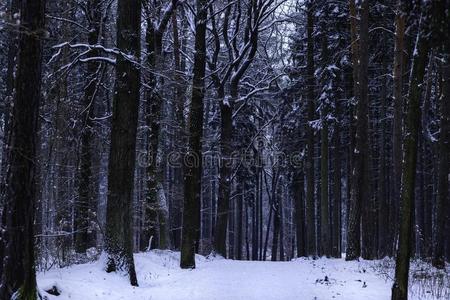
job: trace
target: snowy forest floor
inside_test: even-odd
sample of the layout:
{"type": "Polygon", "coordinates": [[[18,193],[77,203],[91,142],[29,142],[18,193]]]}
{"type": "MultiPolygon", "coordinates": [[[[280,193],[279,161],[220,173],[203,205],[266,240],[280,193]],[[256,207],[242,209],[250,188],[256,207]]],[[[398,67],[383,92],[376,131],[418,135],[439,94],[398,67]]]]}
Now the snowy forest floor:
{"type": "MultiPolygon", "coordinates": [[[[38,273],[38,285],[42,294],[52,300],[79,300],[102,299],[114,300],[123,299],[151,300],[162,299],[202,299],[206,300],[221,299],[259,299],[287,300],[292,299],[358,299],[377,300],[390,299],[394,262],[388,259],[372,261],[347,262],[342,259],[329,259],[323,258],[315,260],[302,258],[287,262],[268,262],[227,260],[220,258],[210,258],[196,256],[197,268],[193,270],[183,270],[179,268],[179,252],[154,250],[148,253],[140,253],[135,255],[136,268],[140,287],[130,287],[127,276],[114,273],[108,274],[103,271],[104,262],[102,258],[95,262],[38,273]],[[60,296],[52,296],[44,291],[57,287],[60,296]]],[[[412,265],[410,299],[450,299],[449,265],[445,271],[436,271],[430,265],[423,262],[414,261],[412,265]]]]}

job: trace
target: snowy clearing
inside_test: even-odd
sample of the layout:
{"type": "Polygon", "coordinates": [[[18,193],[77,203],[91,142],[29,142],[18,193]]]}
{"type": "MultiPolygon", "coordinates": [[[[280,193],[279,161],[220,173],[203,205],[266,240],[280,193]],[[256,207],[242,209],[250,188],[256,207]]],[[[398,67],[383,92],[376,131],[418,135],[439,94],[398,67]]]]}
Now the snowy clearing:
{"type": "MultiPolygon", "coordinates": [[[[193,270],[180,270],[179,265],[179,252],[165,251],[151,251],[153,252],[135,254],[136,267],[140,286],[136,288],[130,286],[127,277],[119,274],[108,274],[103,271],[102,259],[93,263],[72,266],[68,268],[51,270],[47,272],[38,274],[38,285],[44,295],[51,299],[63,300],[68,299],[74,300],[107,299],[111,300],[126,299],[152,300],[163,299],[203,299],[207,300],[220,299],[341,299],[349,300],[354,299],[380,300],[390,299],[391,282],[388,278],[392,275],[392,262],[388,260],[374,261],[346,262],[342,259],[299,259],[289,262],[267,262],[227,260],[219,258],[210,259],[197,255],[197,268],[193,270]],[[43,290],[50,290],[55,285],[62,295],[54,296],[48,294],[43,290]]],[[[410,295],[410,299],[444,299],[449,295],[448,268],[447,273],[443,272],[432,278],[427,280],[428,284],[420,284],[420,275],[413,281],[413,287],[410,295]]],[[[413,263],[413,268],[418,272],[424,267],[413,263]]]]}

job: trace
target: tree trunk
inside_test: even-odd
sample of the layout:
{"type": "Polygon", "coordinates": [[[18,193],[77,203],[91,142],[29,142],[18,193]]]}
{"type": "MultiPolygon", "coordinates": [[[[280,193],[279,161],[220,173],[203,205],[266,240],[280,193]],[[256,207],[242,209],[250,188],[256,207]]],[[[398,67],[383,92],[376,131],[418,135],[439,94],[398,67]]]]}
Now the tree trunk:
{"type": "Polygon", "coordinates": [[[417,156],[418,134],[420,126],[420,100],[422,91],[421,87],[423,82],[424,74],[429,48],[429,43],[424,36],[426,33],[419,31],[414,53],[412,69],[409,87],[409,104],[406,121],[404,145],[404,155],[402,171],[401,210],[400,220],[399,243],[397,251],[395,278],[392,290],[392,300],[406,300],[408,292],[408,284],[409,262],[411,253],[412,221],[414,201],[417,156]]]}
{"type": "MultiPolygon", "coordinates": [[[[331,241],[329,205],[329,126],[328,122],[329,104],[330,99],[328,94],[327,87],[330,83],[325,73],[323,83],[322,94],[327,96],[320,96],[321,104],[320,115],[322,127],[321,130],[320,157],[320,249],[319,254],[328,257],[331,255],[331,241]]],[[[328,65],[328,46],[327,31],[325,22],[322,22],[322,63],[324,70],[328,65]]],[[[324,19],[327,19],[328,12],[325,7],[324,19]]]]}
{"type": "Polygon", "coordinates": [[[201,188],[202,166],[202,147],[203,125],[203,101],[205,92],[204,87],[204,82],[206,63],[206,38],[207,0],[196,0],[197,12],[195,23],[195,49],[193,73],[192,92],[189,117],[189,136],[187,157],[190,159],[190,163],[185,166],[184,185],[184,204],[180,268],[195,268],[195,252],[200,232],[200,202],[201,188]]]}
{"type": "MultiPolygon", "coordinates": [[[[361,224],[361,206],[365,205],[365,216],[368,216],[368,211],[370,203],[369,199],[370,195],[369,189],[368,170],[369,163],[368,152],[368,45],[368,23],[369,5],[368,1],[362,2],[360,36],[359,45],[358,84],[358,97],[357,110],[356,114],[357,118],[356,135],[355,141],[356,145],[354,152],[351,193],[349,213],[348,238],[346,256],[346,260],[356,260],[361,254],[361,232],[360,228],[361,224]]],[[[367,229],[369,220],[365,220],[363,225],[367,229]]],[[[351,19],[357,16],[351,15],[351,19]]],[[[370,234],[368,231],[365,236],[370,234]]]]}
{"type": "Polygon", "coordinates": [[[156,62],[162,60],[161,54],[162,44],[162,37],[155,27],[154,20],[149,17],[147,21],[146,39],[147,49],[147,64],[150,69],[147,80],[147,84],[149,88],[145,107],[145,120],[148,128],[147,147],[149,163],[146,167],[146,179],[147,191],[145,205],[144,229],[142,233],[143,239],[146,243],[142,246],[147,247],[147,243],[151,249],[159,248],[158,211],[159,211],[158,194],[158,162],[157,164],[160,124],[162,105],[162,99],[157,89],[158,82],[155,73],[160,71],[156,62]]]}
{"type": "Polygon", "coordinates": [[[393,193],[391,200],[392,202],[390,206],[391,210],[389,223],[393,226],[394,230],[390,230],[388,253],[393,254],[392,250],[397,239],[398,231],[398,220],[400,193],[400,182],[402,169],[401,165],[402,159],[402,134],[403,112],[403,96],[402,92],[403,80],[404,44],[405,22],[405,14],[403,11],[403,7],[402,0],[399,0],[397,6],[397,12],[395,20],[396,29],[395,34],[395,44],[394,61],[393,80],[394,88],[393,92],[394,104],[393,133],[392,139],[393,147],[393,185],[392,183],[393,193]]]}
{"type": "MultiPolygon", "coordinates": [[[[180,153],[184,153],[186,144],[184,111],[185,99],[185,86],[181,74],[184,74],[186,68],[185,59],[181,57],[181,53],[185,51],[187,40],[186,42],[187,21],[185,20],[184,11],[181,6],[180,13],[182,17],[181,26],[181,38],[180,40],[176,11],[172,15],[172,24],[174,44],[174,63],[175,67],[174,74],[175,88],[174,95],[176,103],[176,120],[179,125],[176,129],[176,141],[178,141],[176,149],[180,153]]],[[[174,196],[170,203],[172,204],[169,208],[170,211],[171,243],[174,249],[180,249],[181,233],[181,226],[183,194],[183,178],[182,157],[180,156],[175,163],[177,164],[174,171],[174,196]]]]}
{"type": "Polygon", "coordinates": [[[357,120],[357,132],[356,141],[357,145],[356,152],[356,163],[358,168],[359,176],[358,180],[362,180],[354,187],[358,189],[356,200],[363,206],[361,227],[362,231],[362,250],[361,254],[364,259],[374,259],[376,255],[375,243],[374,243],[376,236],[374,226],[376,221],[375,217],[373,199],[370,189],[371,185],[369,178],[370,152],[368,131],[369,123],[369,102],[368,79],[369,45],[369,2],[368,0],[361,3],[360,44],[360,63],[359,67],[360,97],[358,105],[357,120]]]}
{"type": "Polygon", "coordinates": [[[285,252],[284,239],[285,241],[284,234],[284,215],[283,200],[283,196],[285,196],[285,192],[284,194],[283,191],[281,184],[279,184],[278,193],[279,201],[278,199],[279,207],[279,230],[280,250],[280,261],[284,261],[285,259],[285,252]]]}
{"type": "Polygon", "coordinates": [[[306,246],[305,223],[305,215],[304,192],[304,176],[302,171],[303,170],[299,169],[295,171],[294,178],[294,197],[295,213],[296,233],[296,237],[297,257],[302,257],[307,255],[306,246]]]}
{"type": "MultiPolygon", "coordinates": [[[[390,243],[388,230],[389,218],[389,206],[386,180],[387,182],[386,157],[387,156],[386,147],[387,142],[385,132],[387,131],[386,120],[387,116],[386,111],[387,89],[386,90],[387,82],[386,78],[384,75],[381,82],[381,119],[380,130],[379,147],[380,167],[378,183],[379,188],[378,195],[378,246],[378,258],[383,258],[389,254],[388,249],[388,244],[390,243]]],[[[383,57],[382,69],[383,74],[387,74],[387,66],[386,57],[383,57]]]]}
{"type": "Polygon", "coordinates": [[[237,222],[236,227],[237,233],[236,238],[237,236],[236,253],[236,259],[238,260],[242,260],[242,254],[243,232],[243,210],[244,204],[243,206],[244,198],[244,178],[240,177],[242,178],[238,184],[238,188],[237,193],[238,193],[237,200],[237,222]]]}
{"type": "MultiPolygon", "coordinates": [[[[87,81],[84,91],[82,106],[83,112],[82,116],[83,122],[83,127],[81,135],[80,155],[79,166],[79,195],[74,208],[75,251],[79,253],[85,253],[88,248],[96,245],[96,231],[91,229],[93,221],[95,222],[97,207],[97,200],[94,196],[92,156],[93,123],[92,121],[96,96],[97,96],[98,84],[100,73],[101,64],[94,61],[89,61],[87,67],[87,71],[86,75],[87,81]]],[[[90,45],[94,45],[99,42],[100,24],[102,15],[101,4],[99,0],[90,0],[88,7],[90,17],[88,41],[90,45]]],[[[97,57],[99,52],[94,50],[87,56],[90,58],[97,57]]]]}
{"type": "MultiPolygon", "coordinates": [[[[315,171],[314,164],[314,130],[309,123],[306,130],[307,142],[306,165],[306,228],[307,250],[307,254],[310,256],[317,256],[316,241],[316,226],[314,190],[315,171]]],[[[307,118],[309,122],[315,120],[314,93],[315,84],[314,75],[314,43],[313,39],[314,23],[314,13],[313,2],[309,0],[307,10],[307,65],[306,69],[307,75],[306,82],[307,80],[307,118]]]]}
{"type": "Polygon", "coordinates": [[[334,164],[333,168],[334,170],[334,174],[333,183],[334,181],[333,191],[332,230],[332,244],[331,255],[336,258],[341,258],[341,203],[342,199],[341,180],[341,150],[340,127],[341,125],[339,120],[340,118],[340,103],[339,105],[340,97],[340,92],[336,97],[334,104],[335,108],[336,121],[334,125],[333,137],[334,151],[334,164]]]}
{"type": "Polygon", "coordinates": [[[438,192],[436,212],[436,235],[433,252],[433,258],[432,262],[434,267],[441,269],[445,269],[445,246],[446,212],[448,212],[449,165],[450,145],[450,62],[449,64],[450,54],[446,52],[445,65],[442,66],[442,86],[443,84],[440,107],[441,114],[440,119],[439,156],[438,185],[438,192]]]}
{"type": "Polygon", "coordinates": [[[36,200],[36,143],[38,128],[38,122],[41,86],[42,39],[45,33],[44,25],[45,15],[45,1],[37,0],[22,1],[21,12],[21,31],[19,37],[14,103],[12,117],[12,123],[8,157],[9,166],[7,174],[6,211],[4,211],[6,223],[6,230],[8,238],[3,259],[2,282],[0,293],[0,298],[7,299],[14,297],[24,300],[32,300],[37,299],[38,292],[36,286],[34,247],[34,221],[36,200]]]}
{"type": "MultiPolygon", "coordinates": [[[[131,285],[138,286],[133,257],[133,231],[132,226],[133,194],[135,162],[136,139],[140,93],[140,70],[134,63],[122,56],[118,56],[116,66],[116,81],[114,91],[112,127],[108,174],[108,194],[106,218],[105,250],[107,254],[106,271],[111,272],[122,269],[128,272],[131,285]]],[[[119,0],[117,8],[117,48],[139,62],[140,52],[141,14],[141,3],[137,1],[130,2],[123,0],[119,0]]]]}
{"type": "Polygon", "coordinates": [[[231,146],[232,138],[232,103],[226,102],[224,97],[220,98],[222,101],[220,102],[221,120],[221,135],[220,140],[221,158],[221,164],[219,172],[219,189],[216,228],[214,238],[214,245],[215,251],[223,257],[227,257],[226,244],[226,236],[228,224],[228,213],[230,204],[231,174],[231,160],[232,144],[231,146]]]}
{"type": "MultiPolygon", "coordinates": [[[[5,199],[6,189],[5,190],[8,161],[8,144],[11,142],[9,138],[10,134],[11,105],[14,87],[14,76],[15,62],[18,49],[18,42],[17,38],[18,34],[13,30],[10,30],[8,38],[9,41],[7,58],[6,83],[5,100],[3,104],[3,120],[4,124],[3,129],[3,144],[1,156],[0,173],[0,227],[6,227],[6,216],[5,212],[7,208],[5,199]]],[[[7,239],[6,232],[0,231],[0,257],[4,257],[4,253],[7,239]]],[[[9,16],[12,19],[19,9],[19,0],[12,0],[9,7],[10,11],[9,16]]],[[[3,265],[2,260],[0,260],[0,278],[1,280],[3,265]]]]}

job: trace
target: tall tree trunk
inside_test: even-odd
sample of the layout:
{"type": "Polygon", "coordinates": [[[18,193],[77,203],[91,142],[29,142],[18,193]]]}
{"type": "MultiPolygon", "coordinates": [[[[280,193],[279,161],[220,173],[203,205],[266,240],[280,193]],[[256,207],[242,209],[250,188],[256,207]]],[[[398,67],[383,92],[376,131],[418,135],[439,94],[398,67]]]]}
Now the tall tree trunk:
{"type": "Polygon", "coordinates": [[[369,1],[367,0],[361,3],[360,42],[360,63],[359,68],[360,96],[357,115],[356,158],[359,176],[358,180],[362,180],[354,187],[358,189],[356,196],[356,200],[363,206],[361,227],[362,231],[362,250],[361,254],[364,259],[374,259],[376,255],[375,243],[374,243],[376,236],[374,226],[376,221],[374,209],[373,198],[370,190],[371,184],[369,179],[370,151],[368,131],[369,123],[369,107],[368,74],[369,52],[369,1]]]}
{"type": "MultiPolygon", "coordinates": [[[[310,256],[317,256],[316,241],[316,225],[314,193],[315,168],[314,167],[314,130],[311,124],[308,124],[306,131],[307,141],[306,166],[306,228],[307,250],[307,254],[310,256]]],[[[307,75],[306,82],[307,80],[307,118],[309,122],[315,120],[314,93],[315,86],[314,71],[314,43],[313,39],[314,25],[314,14],[313,1],[308,1],[307,6],[307,65],[306,69],[307,75]]]]}
{"type": "Polygon", "coordinates": [[[416,198],[415,212],[416,222],[416,246],[418,253],[421,258],[431,257],[430,252],[432,248],[431,229],[431,211],[433,185],[429,181],[431,176],[425,173],[433,173],[433,168],[432,164],[433,158],[432,152],[433,148],[430,147],[429,128],[429,112],[432,100],[432,93],[434,60],[435,60],[433,51],[429,56],[429,61],[427,71],[426,88],[422,107],[421,122],[421,129],[419,141],[418,158],[418,183],[419,187],[418,194],[416,198]]]}
{"type": "Polygon", "coordinates": [[[205,93],[204,86],[204,82],[206,63],[206,38],[207,0],[196,0],[197,12],[195,23],[195,48],[191,102],[190,106],[189,121],[189,133],[188,150],[187,154],[191,161],[185,168],[184,185],[184,204],[180,268],[195,268],[195,252],[200,232],[200,197],[201,193],[202,159],[203,111],[203,101],[205,93]]]}
{"type": "MultiPolygon", "coordinates": [[[[441,269],[445,269],[445,244],[446,214],[449,208],[448,204],[449,174],[450,137],[450,54],[446,53],[445,62],[442,68],[442,91],[440,107],[441,114],[440,121],[439,152],[438,191],[436,213],[436,235],[433,252],[433,258],[432,262],[434,267],[441,269]]],[[[449,47],[446,51],[450,51],[449,47]]]]}
{"type": "MultiPolygon", "coordinates": [[[[95,222],[97,207],[93,183],[92,157],[93,125],[92,121],[96,97],[97,95],[99,77],[101,72],[101,64],[92,60],[88,62],[87,69],[87,85],[85,86],[82,105],[83,112],[82,117],[83,126],[81,136],[79,168],[79,194],[74,207],[75,250],[79,253],[85,253],[88,248],[96,245],[96,232],[92,228],[91,222],[95,222]]],[[[89,21],[89,30],[88,41],[90,45],[94,45],[98,43],[102,13],[100,0],[90,0],[88,4],[90,20],[89,21]]],[[[87,56],[91,58],[98,56],[98,51],[94,50],[87,56]]]]}
{"type": "MultiPolygon", "coordinates": [[[[6,189],[5,190],[8,161],[8,146],[10,142],[9,135],[10,137],[10,123],[11,105],[14,87],[14,78],[15,62],[18,49],[18,41],[17,39],[18,35],[14,30],[10,30],[8,37],[9,43],[8,48],[6,78],[5,80],[6,84],[5,100],[3,104],[3,124],[4,122],[3,131],[3,147],[0,151],[2,151],[1,155],[0,174],[0,227],[6,227],[6,216],[5,212],[7,208],[5,199],[6,189]]],[[[0,231],[0,257],[4,257],[4,253],[7,236],[5,231],[0,231]]],[[[19,9],[19,0],[12,0],[9,7],[10,11],[9,16],[12,19],[19,9]]],[[[2,276],[3,263],[0,259],[0,280],[2,276]]]]}
{"type": "MultiPolygon", "coordinates": [[[[347,233],[347,246],[348,248],[349,239],[355,239],[350,235],[357,235],[359,240],[360,233],[359,232],[360,228],[359,225],[353,229],[357,230],[354,232],[350,231],[350,218],[353,208],[352,196],[351,195],[355,185],[354,181],[353,171],[355,163],[355,157],[354,150],[356,146],[356,122],[355,118],[356,104],[359,99],[359,50],[358,29],[357,22],[358,18],[356,10],[356,5],[354,0],[349,0],[349,18],[351,38],[351,50],[352,72],[352,79],[353,83],[352,90],[353,97],[350,102],[349,113],[349,145],[347,163],[347,201],[346,205],[347,215],[346,219],[347,233]]],[[[360,256],[360,246],[358,241],[356,252],[355,255],[360,256]]],[[[357,208],[357,206],[353,207],[357,208]]]]}
{"type": "Polygon", "coordinates": [[[403,96],[402,92],[403,80],[403,67],[404,57],[403,53],[404,49],[405,18],[405,14],[403,10],[403,0],[399,0],[397,4],[397,11],[395,21],[396,30],[395,31],[395,50],[394,55],[393,86],[394,110],[392,143],[393,157],[392,155],[393,163],[393,193],[391,201],[390,225],[395,229],[390,231],[388,253],[393,255],[393,249],[398,233],[398,220],[400,193],[400,183],[402,167],[401,165],[402,157],[402,134],[403,112],[403,96]]]}
{"type": "MultiPolygon", "coordinates": [[[[360,228],[361,224],[361,209],[363,204],[365,207],[364,211],[366,216],[370,203],[369,199],[370,195],[369,189],[368,170],[369,163],[368,152],[368,45],[368,25],[369,3],[367,0],[362,2],[359,48],[358,81],[358,99],[356,117],[357,115],[356,142],[356,146],[354,152],[351,193],[349,213],[348,238],[346,256],[346,260],[356,260],[361,254],[361,232],[360,228]]],[[[366,219],[363,225],[368,225],[366,219]]],[[[365,235],[370,235],[368,231],[365,235]]],[[[357,17],[352,15],[351,18],[357,17]]]]}
{"type": "MultiPolygon", "coordinates": [[[[180,153],[184,153],[186,141],[185,132],[185,120],[184,115],[185,95],[185,87],[182,76],[186,68],[185,59],[181,57],[181,53],[185,51],[187,41],[186,40],[187,22],[185,19],[183,7],[181,7],[180,12],[182,20],[181,23],[181,38],[179,37],[180,33],[178,28],[177,15],[176,10],[172,15],[172,24],[174,44],[174,63],[175,67],[174,74],[175,88],[174,95],[176,103],[176,115],[175,115],[178,125],[176,129],[176,140],[178,143],[176,148],[180,153]]],[[[181,209],[183,198],[183,169],[181,165],[181,157],[179,157],[174,172],[174,196],[171,202],[172,206],[169,207],[170,213],[170,227],[174,229],[170,229],[172,245],[174,249],[179,249],[181,237],[181,216],[182,214],[181,209]]]]}
{"type": "Polygon", "coordinates": [[[333,138],[334,154],[334,163],[333,167],[334,171],[334,175],[333,182],[334,182],[333,191],[332,230],[332,244],[331,255],[336,258],[341,258],[341,203],[342,199],[341,178],[341,149],[340,126],[341,126],[340,121],[340,92],[336,97],[334,104],[335,110],[336,120],[334,124],[333,138]]]}
{"type": "MultiPolygon", "coordinates": [[[[157,161],[159,140],[160,122],[162,110],[162,99],[157,89],[158,84],[157,79],[156,72],[160,71],[156,62],[162,60],[161,54],[162,44],[162,37],[155,27],[154,20],[148,17],[146,34],[147,54],[146,62],[151,71],[148,73],[147,84],[149,88],[145,107],[145,119],[148,130],[147,147],[149,163],[146,168],[146,179],[147,191],[145,205],[145,228],[142,233],[143,239],[151,249],[159,248],[158,211],[159,211],[158,192],[158,178],[160,174],[158,174],[158,165],[157,161]]],[[[143,246],[148,247],[145,244],[143,246]]]]}
{"type": "Polygon", "coordinates": [[[320,217],[320,233],[321,245],[319,253],[328,257],[330,256],[331,252],[331,246],[330,242],[331,238],[330,232],[329,211],[329,170],[328,166],[329,154],[328,126],[327,119],[327,112],[325,109],[322,113],[321,145],[321,166],[320,170],[321,184],[320,189],[321,193],[320,210],[321,210],[320,217]]]}
{"type": "Polygon", "coordinates": [[[44,23],[45,15],[45,1],[37,0],[22,1],[21,10],[21,31],[19,37],[14,103],[12,117],[12,124],[8,155],[9,167],[7,173],[6,210],[6,230],[8,238],[3,259],[2,282],[0,293],[0,298],[7,299],[13,297],[24,300],[32,300],[37,299],[38,292],[36,286],[34,247],[34,223],[36,199],[36,146],[41,86],[42,39],[45,33],[44,23]]]}
{"type": "MultiPolygon", "coordinates": [[[[116,81],[114,90],[112,127],[108,174],[108,194],[106,214],[106,225],[105,250],[107,254],[106,271],[111,272],[122,269],[128,272],[131,285],[138,286],[133,257],[133,234],[132,223],[133,195],[136,141],[140,92],[140,70],[133,62],[122,56],[118,56],[116,67],[116,81]]],[[[129,55],[134,61],[139,61],[140,53],[141,13],[141,2],[135,1],[119,0],[117,8],[117,48],[129,55]]]]}
{"type": "MultiPolygon", "coordinates": [[[[383,76],[381,83],[381,117],[381,122],[379,131],[380,133],[379,143],[380,163],[379,161],[380,167],[378,183],[379,187],[378,196],[378,246],[378,257],[382,258],[388,255],[388,244],[390,241],[388,238],[389,210],[387,188],[387,184],[386,155],[387,157],[386,148],[386,144],[387,144],[385,132],[387,131],[386,120],[387,116],[386,111],[387,89],[386,90],[387,83],[386,76],[383,76]]],[[[387,57],[383,57],[382,68],[383,74],[387,74],[387,57]]]]}
{"type": "MultiPolygon", "coordinates": [[[[3,149],[0,149],[2,152],[2,157],[0,169],[0,205],[3,204],[5,189],[4,187],[6,179],[7,165],[7,148],[9,141],[9,135],[11,107],[14,88],[15,64],[18,47],[18,35],[15,29],[10,28],[8,34],[8,41],[7,64],[5,80],[6,86],[5,95],[5,99],[2,104],[2,114],[4,126],[3,127],[3,149]]],[[[14,19],[19,9],[19,0],[11,0],[9,3],[9,18],[14,19]]]]}
{"type": "MultiPolygon", "coordinates": [[[[325,73],[322,85],[324,86],[322,95],[327,95],[324,97],[320,96],[321,104],[320,115],[322,126],[321,130],[320,157],[320,249],[319,254],[329,257],[331,254],[331,241],[329,205],[329,126],[328,121],[329,103],[327,87],[330,83],[325,73]]],[[[327,27],[324,21],[322,21],[322,63],[324,70],[328,65],[328,50],[327,27]]],[[[327,19],[328,13],[325,7],[324,19],[327,19]]]]}
{"type": "Polygon", "coordinates": [[[220,142],[221,164],[219,172],[219,189],[216,228],[214,238],[214,248],[217,253],[224,257],[227,257],[226,244],[226,236],[228,224],[228,213],[230,204],[231,176],[231,168],[232,136],[233,125],[232,124],[232,103],[225,101],[225,97],[220,98],[220,94],[218,99],[221,99],[220,105],[221,117],[221,133],[220,142]]]}
{"type": "Polygon", "coordinates": [[[414,201],[417,156],[418,134],[420,126],[420,100],[422,91],[421,86],[422,86],[429,48],[429,42],[425,38],[426,33],[419,30],[414,55],[408,95],[409,101],[405,130],[404,149],[404,156],[402,170],[401,211],[400,218],[399,245],[397,251],[395,278],[392,290],[392,300],[407,300],[407,295],[409,266],[409,262],[411,253],[412,221],[414,201]]]}

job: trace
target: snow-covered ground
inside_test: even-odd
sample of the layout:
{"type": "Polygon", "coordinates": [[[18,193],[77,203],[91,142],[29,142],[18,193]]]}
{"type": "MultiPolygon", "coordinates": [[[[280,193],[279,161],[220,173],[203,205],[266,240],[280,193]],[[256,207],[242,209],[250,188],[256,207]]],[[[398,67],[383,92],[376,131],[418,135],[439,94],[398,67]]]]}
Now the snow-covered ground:
{"type": "MultiPolygon", "coordinates": [[[[131,287],[125,275],[104,272],[102,259],[96,262],[59,269],[54,269],[47,272],[38,274],[38,285],[44,295],[51,299],[64,300],[68,299],[75,300],[105,299],[112,300],[124,299],[128,300],[187,299],[199,299],[210,300],[219,299],[228,300],[273,299],[279,300],[300,299],[304,300],[315,299],[342,299],[349,300],[356,299],[377,300],[390,299],[392,268],[392,261],[375,261],[346,262],[342,259],[299,259],[289,262],[268,262],[236,261],[217,258],[210,259],[197,255],[197,268],[193,270],[180,270],[179,265],[179,253],[170,251],[153,251],[134,255],[140,287],[131,287]],[[61,294],[57,296],[50,295],[43,291],[52,289],[55,285],[61,294]]],[[[426,280],[427,284],[423,284],[420,278],[412,283],[417,285],[410,294],[410,299],[449,299],[448,268],[447,273],[443,272],[441,277],[426,280]],[[439,282],[439,278],[443,278],[444,282],[439,282]]],[[[421,265],[414,265],[419,273],[421,265]]]]}

